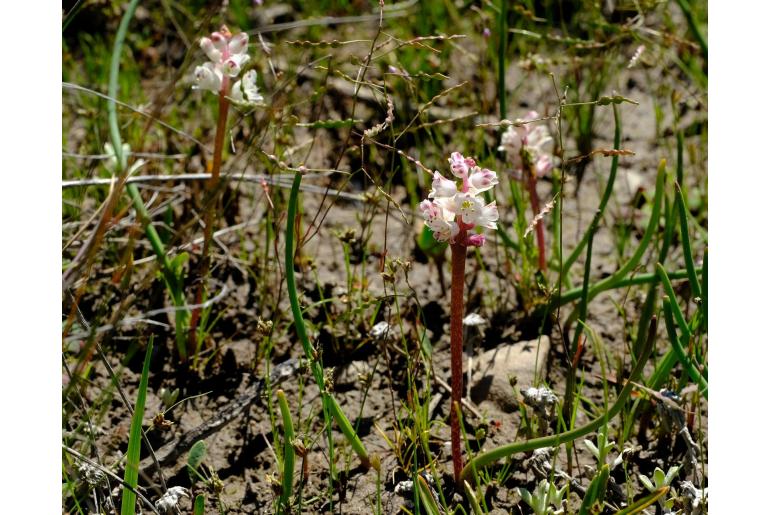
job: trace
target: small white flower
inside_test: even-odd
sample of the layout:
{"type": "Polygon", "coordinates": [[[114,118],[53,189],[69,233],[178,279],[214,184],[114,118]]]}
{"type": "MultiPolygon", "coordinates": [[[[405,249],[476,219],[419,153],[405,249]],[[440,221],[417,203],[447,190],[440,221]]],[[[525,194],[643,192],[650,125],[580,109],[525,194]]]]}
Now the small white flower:
{"type": "Polygon", "coordinates": [[[237,34],[231,38],[228,44],[228,50],[230,55],[241,54],[245,54],[247,50],[249,37],[247,33],[243,32],[237,34]]]}
{"type": "Polygon", "coordinates": [[[456,237],[460,230],[458,225],[455,221],[448,222],[444,220],[437,220],[434,224],[429,226],[434,233],[434,238],[440,242],[451,242],[456,237]]]}
{"type": "Polygon", "coordinates": [[[463,223],[475,226],[484,206],[483,200],[468,192],[457,194],[454,199],[454,211],[461,216],[463,223]]]}
{"type": "Polygon", "coordinates": [[[498,209],[495,200],[483,207],[480,214],[477,219],[476,225],[490,229],[496,230],[497,228],[496,222],[498,221],[499,217],[498,209]]]}
{"type": "Polygon", "coordinates": [[[167,513],[171,512],[176,508],[177,508],[181,498],[185,497],[189,498],[190,495],[186,488],[180,486],[176,486],[168,489],[155,503],[155,507],[162,513],[167,513]]]}
{"type": "Polygon", "coordinates": [[[207,90],[215,92],[219,92],[222,81],[222,72],[215,64],[208,62],[200,66],[196,66],[194,74],[195,78],[195,84],[193,85],[193,89],[198,89],[207,90]]]}
{"type": "Polygon", "coordinates": [[[552,137],[550,136],[546,127],[542,125],[540,125],[533,128],[525,138],[524,143],[528,148],[534,149],[537,154],[545,152],[544,146],[552,141],[552,137]]]}
{"type": "Polygon", "coordinates": [[[258,91],[256,83],[257,74],[255,70],[249,70],[244,76],[242,80],[239,80],[234,84],[230,93],[230,98],[232,102],[240,107],[252,107],[264,104],[264,99],[258,91]]]}
{"type": "Polygon", "coordinates": [[[432,185],[432,189],[429,193],[428,198],[441,198],[452,197],[458,193],[457,183],[455,181],[447,179],[437,171],[435,170],[432,185]]]}
{"type": "Polygon", "coordinates": [[[471,167],[475,166],[475,161],[471,158],[466,158],[458,152],[453,152],[449,157],[450,168],[453,174],[459,178],[463,179],[467,177],[471,167]]]}
{"type": "Polygon", "coordinates": [[[250,57],[246,54],[236,54],[232,55],[222,63],[222,71],[230,77],[235,77],[239,74],[241,70],[243,65],[248,61],[250,57]]]}
{"type": "Polygon", "coordinates": [[[537,159],[534,165],[536,174],[538,177],[542,177],[546,176],[549,171],[553,168],[552,160],[550,156],[546,154],[541,154],[537,159]]]}
{"type": "Polygon", "coordinates": [[[202,37],[200,43],[200,47],[211,61],[215,63],[219,63],[221,61],[222,53],[219,49],[216,48],[213,42],[210,38],[202,37]]]}
{"type": "Polygon", "coordinates": [[[436,202],[429,200],[425,199],[418,206],[424,217],[426,221],[442,216],[442,211],[440,206],[436,202]]]}
{"type": "Polygon", "coordinates": [[[486,205],[479,194],[490,189],[498,183],[496,172],[478,167],[474,159],[465,157],[458,152],[453,152],[449,159],[450,167],[454,175],[462,180],[462,187],[455,181],[445,178],[439,171],[434,172],[432,186],[427,199],[422,201],[419,206],[425,220],[425,224],[433,231],[436,240],[457,243],[456,239],[462,228],[463,232],[459,243],[465,246],[483,246],[486,238],[481,234],[471,232],[475,226],[495,229],[498,218],[497,206],[494,201],[486,205]]]}
{"type": "Polygon", "coordinates": [[[486,169],[481,169],[476,166],[472,172],[468,180],[469,180],[470,185],[477,193],[489,190],[499,183],[496,172],[486,169]]]}

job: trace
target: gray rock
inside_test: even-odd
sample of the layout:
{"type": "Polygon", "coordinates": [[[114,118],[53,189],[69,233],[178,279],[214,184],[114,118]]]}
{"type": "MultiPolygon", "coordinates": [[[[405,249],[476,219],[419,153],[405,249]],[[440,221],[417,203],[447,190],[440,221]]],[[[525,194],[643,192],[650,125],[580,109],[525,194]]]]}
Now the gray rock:
{"type": "Polygon", "coordinates": [[[550,348],[550,340],[548,336],[543,336],[539,339],[529,340],[501,346],[487,351],[474,359],[474,366],[472,378],[471,397],[476,404],[486,400],[496,403],[500,409],[506,412],[512,412],[518,407],[518,401],[516,391],[520,388],[534,385],[536,378],[541,379],[545,376],[548,355],[550,348]],[[511,384],[515,378],[515,387],[511,384]]]}
{"type": "Polygon", "coordinates": [[[373,374],[373,367],[367,361],[361,360],[359,361],[352,361],[342,369],[337,371],[335,382],[338,384],[357,384],[368,379],[373,374]]]}

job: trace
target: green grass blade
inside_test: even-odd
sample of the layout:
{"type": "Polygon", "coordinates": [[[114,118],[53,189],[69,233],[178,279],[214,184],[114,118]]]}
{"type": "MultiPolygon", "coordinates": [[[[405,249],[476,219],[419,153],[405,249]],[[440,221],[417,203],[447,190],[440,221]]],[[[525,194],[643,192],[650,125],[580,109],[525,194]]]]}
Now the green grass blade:
{"type": "Polygon", "coordinates": [[[605,495],[610,472],[609,467],[606,463],[592,480],[587,490],[580,507],[578,515],[591,515],[594,513],[600,513],[603,511],[605,495]],[[598,505],[595,509],[594,505],[598,505]]]}
{"type": "Polygon", "coordinates": [[[123,154],[122,142],[120,132],[117,115],[117,107],[116,103],[117,95],[121,53],[130,21],[134,14],[139,2],[138,0],[132,0],[129,4],[121,20],[115,39],[111,58],[108,88],[108,96],[111,98],[107,105],[110,135],[118,167],[122,172],[126,167],[126,158],[123,154]]]}
{"type": "MultiPolygon", "coordinates": [[[[287,289],[297,334],[306,356],[310,364],[311,370],[321,392],[324,404],[324,414],[325,418],[332,414],[363,465],[368,468],[371,463],[365,448],[353,429],[349,421],[336,402],[326,389],[321,365],[315,357],[316,354],[310,343],[298,299],[294,269],[294,228],[297,217],[297,209],[299,189],[303,176],[298,171],[295,175],[289,199],[285,245],[285,264],[287,289]]],[[[331,421],[325,420],[327,426],[331,421]]]]}
{"type": "Polygon", "coordinates": [[[418,492],[422,507],[428,515],[441,515],[441,511],[435,499],[432,494],[430,487],[427,482],[423,477],[424,476],[417,474],[417,480],[414,484],[418,492]]]}
{"type": "Polygon", "coordinates": [[[707,264],[708,258],[708,249],[704,250],[703,264],[701,274],[702,278],[701,289],[701,300],[702,328],[703,331],[707,331],[708,307],[708,280],[707,282],[708,272],[707,264]]]}
{"type": "MultiPolygon", "coordinates": [[[[141,445],[143,434],[142,424],[146,397],[150,364],[153,346],[153,337],[151,336],[147,347],[135,406],[131,424],[124,476],[124,482],[136,490],[138,479],[141,445]]],[[[121,505],[121,515],[135,515],[136,494],[124,488],[121,505]]]]}
{"type": "Polygon", "coordinates": [[[691,379],[697,384],[705,398],[708,399],[708,383],[690,358],[686,354],[676,333],[674,325],[674,318],[672,312],[672,303],[669,297],[667,296],[663,298],[663,308],[667,332],[673,348],[680,362],[691,379]]]}
{"type": "MultiPolygon", "coordinates": [[[[660,280],[656,273],[642,273],[629,278],[625,278],[612,285],[611,288],[606,288],[594,292],[597,294],[612,288],[621,288],[645,284],[657,284],[660,280]]],[[[563,306],[579,299],[582,292],[582,284],[565,292],[558,300],[558,305],[563,306]]],[[[670,279],[675,280],[686,279],[688,276],[686,270],[678,270],[668,275],[670,279]]],[[[700,272],[700,268],[695,271],[700,272]]]]}
{"type": "Polygon", "coordinates": [[[328,393],[329,405],[331,414],[337,423],[340,429],[350,444],[354,451],[358,456],[361,463],[364,467],[368,468],[372,466],[369,456],[363,444],[357,435],[351,423],[342,410],[336,399],[328,393]]]}
{"type": "MultiPolygon", "coordinates": [[[[663,188],[665,180],[665,160],[662,160],[659,166],[656,181],[656,187],[651,216],[642,238],[635,252],[623,266],[613,274],[591,286],[588,292],[588,302],[603,291],[618,287],[624,280],[629,273],[632,272],[641,260],[650,243],[653,236],[657,232],[663,197],[663,188]]],[[[558,301],[562,306],[569,301],[577,299],[582,293],[582,286],[574,294],[572,290],[561,297],[558,301]]]]}
{"type": "Polygon", "coordinates": [[[666,294],[671,301],[671,307],[674,319],[682,332],[682,336],[681,340],[688,345],[691,337],[689,327],[679,306],[674,300],[676,297],[670,280],[665,270],[661,264],[657,262],[656,267],[656,271],[660,279],[666,294]]]}
{"type": "Polygon", "coordinates": [[[473,515],[482,515],[483,512],[476,496],[470,484],[466,481],[464,481],[463,484],[467,499],[471,507],[473,515]]]}
{"type": "Polygon", "coordinates": [[[592,226],[588,232],[589,236],[588,239],[582,289],[579,307],[578,322],[573,338],[571,350],[573,356],[577,351],[580,337],[582,333],[583,325],[587,317],[588,295],[590,280],[590,271],[592,258],[593,238],[595,231],[595,226],[592,226]]]}
{"type": "Polygon", "coordinates": [[[196,496],[194,503],[193,515],[204,515],[205,503],[205,497],[202,493],[196,496]]]}
{"type": "Polygon", "coordinates": [[[702,51],[704,60],[708,61],[708,46],[705,38],[702,32],[698,26],[688,0],[676,0],[682,10],[689,28],[696,40],[702,51]]]}
{"type": "Polygon", "coordinates": [[[676,192],[676,203],[679,215],[681,237],[682,241],[682,247],[687,271],[691,289],[694,297],[701,297],[700,285],[695,272],[695,267],[691,249],[689,235],[688,231],[686,202],[679,184],[675,184],[676,192]]]}
{"type": "Polygon", "coordinates": [[[640,513],[646,508],[650,506],[667,494],[670,488],[669,486],[665,486],[640,499],[631,505],[617,512],[616,515],[632,515],[640,513]]]}
{"type": "Polygon", "coordinates": [[[500,117],[502,119],[506,118],[507,112],[507,103],[505,85],[506,65],[507,61],[506,52],[508,39],[507,20],[508,15],[507,11],[508,7],[508,1],[501,0],[500,4],[500,8],[498,16],[498,35],[499,39],[498,44],[498,94],[500,117]]]}
{"type": "Polygon", "coordinates": [[[293,480],[295,460],[295,451],[293,446],[293,442],[295,437],[291,415],[284,392],[279,389],[276,393],[283,421],[284,429],[284,443],[283,468],[282,489],[279,503],[278,512],[282,514],[287,514],[291,513],[291,499],[293,487],[293,480]]]}
{"type": "Polygon", "coordinates": [[[74,19],[85,4],[85,0],[78,0],[70,9],[65,16],[62,25],[62,32],[66,31],[67,28],[74,19]]]}
{"type": "MultiPolygon", "coordinates": [[[[647,327],[656,307],[658,290],[656,281],[649,286],[638,324],[639,329],[633,347],[634,357],[639,353],[644,344],[643,339],[647,333],[642,329],[647,327]]],[[[658,262],[665,263],[667,256],[673,237],[676,220],[677,212],[670,204],[667,198],[664,198],[664,207],[663,212],[665,221],[663,238],[661,244],[658,258],[658,262]]],[[[681,149],[678,149],[677,156],[677,175],[679,175],[682,164],[682,156],[681,149]]]]}
{"type": "Polygon", "coordinates": [[[589,300],[596,296],[599,292],[613,287],[636,267],[640,261],[648,247],[653,235],[657,233],[664,191],[666,161],[662,160],[659,166],[656,180],[655,193],[650,219],[642,238],[636,250],[629,260],[616,272],[609,277],[597,283],[589,292],[589,300]]]}

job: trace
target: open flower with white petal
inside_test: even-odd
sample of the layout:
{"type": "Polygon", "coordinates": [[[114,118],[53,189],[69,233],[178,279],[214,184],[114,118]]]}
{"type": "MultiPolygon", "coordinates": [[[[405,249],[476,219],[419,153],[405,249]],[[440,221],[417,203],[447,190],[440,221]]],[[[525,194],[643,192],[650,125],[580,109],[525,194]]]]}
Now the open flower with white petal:
{"type": "Polygon", "coordinates": [[[432,188],[427,198],[434,198],[453,197],[458,191],[456,182],[446,178],[437,171],[435,171],[433,177],[432,188]]]}
{"type": "Polygon", "coordinates": [[[461,218],[463,223],[469,225],[475,225],[479,217],[484,206],[483,200],[477,197],[468,191],[463,193],[459,193],[454,197],[455,211],[461,218]]]}
{"type": "Polygon", "coordinates": [[[194,71],[195,83],[192,87],[195,89],[207,90],[215,92],[219,92],[222,84],[222,71],[211,62],[207,62],[200,66],[197,66],[194,71]]]}
{"type": "Polygon", "coordinates": [[[468,179],[471,187],[477,192],[483,192],[491,189],[491,188],[499,183],[496,172],[486,169],[481,169],[476,167],[468,179]]]}
{"type": "Polygon", "coordinates": [[[476,225],[486,228],[496,230],[497,226],[496,222],[498,221],[499,217],[498,209],[495,201],[492,202],[482,207],[481,212],[478,216],[476,221],[476,225]]]}
{"type": "Polygon", "coordinates": [[[449,241],[455,237],[459,232],[459,225],[454,221],[455,216],[453,212],[439,204],[438,202],[429,200],[423,200],[419,206],[425,220],[425,224],[432,230],[437,241],[449,241]]]}
{"type": "Polygon", "coordinates": [[[243,79],[236,81],[231,90],[229,98],[236,106],[244,108],[254,107],[264,105],[264,99],[258,90],[256,82],[257,74],[255,70],[250,70],[244,74],[243,79]]]}

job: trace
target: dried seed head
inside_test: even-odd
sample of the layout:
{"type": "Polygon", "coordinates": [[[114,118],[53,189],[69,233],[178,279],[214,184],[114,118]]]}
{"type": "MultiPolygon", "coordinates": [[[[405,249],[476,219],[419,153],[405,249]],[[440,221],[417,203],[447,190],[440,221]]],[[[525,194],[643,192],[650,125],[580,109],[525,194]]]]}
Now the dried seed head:
{"type": "Polygon", "coordinates": [[[89,486],[93,488],[101,485],[105,485],[107,481],[107,478],[105,473],[99,469],[87,463],[84,462],[77,468],[82,478],[89,486]]]}

